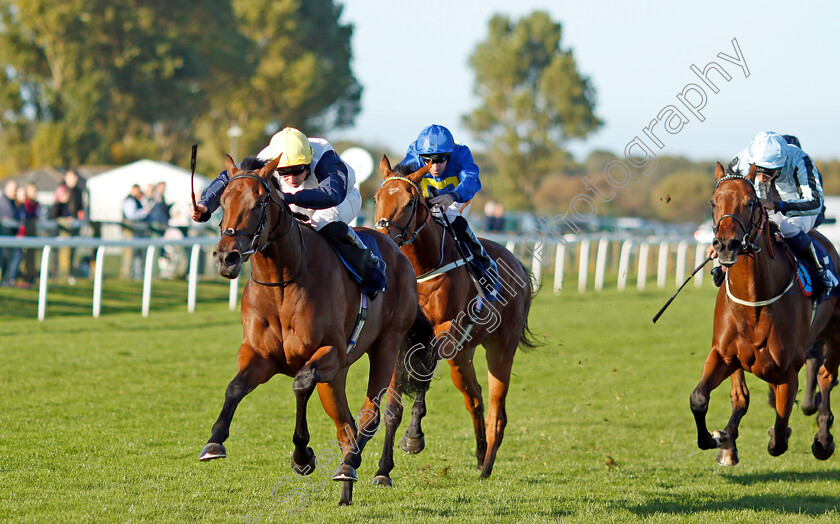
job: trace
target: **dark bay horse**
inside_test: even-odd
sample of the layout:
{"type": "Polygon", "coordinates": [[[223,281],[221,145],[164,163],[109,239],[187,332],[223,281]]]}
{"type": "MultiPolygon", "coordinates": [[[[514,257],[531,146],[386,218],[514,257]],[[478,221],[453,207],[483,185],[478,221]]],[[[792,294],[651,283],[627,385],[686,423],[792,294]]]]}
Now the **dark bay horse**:
{"type": "MultiPolygon", "coordinates": [[[[713,243],[722,265],[727,267],[727,280],[718,293],[715,309],[712,348],[706,360],[701,380],[689,399],[698,431],[698,446],[702,449],[720,448],[716,460],[722,465],[738,464],[736,443],[739,422],[748,409],[749,396],[744,379],[745,369],[769,383],[775,394],[776,421],[770,430],[769,453],[776,457],[787,450],[790,431],[788,423],[798,388],[798,373],[806,359],[806,348],[817,339],[823,342],[825,359],[818,372],[818,383],[822,397],[817,417],[818,431],[812,445],[812,454],[822,461],[832,456],[835,446],[830,430],[833,421],[829,395],[840,361],[840,312],[837,298],[831,297],[820,304],[812,317],[812,300],[793,289],[794,266],[772,237],[768,217],[756,195],[754,187],[755,167],[745,176],[725,172],[721,164],[716,165],[716,188],[712,200],[716,236],[713,243]],[[731,396],[732,415],[724,430],[709,433],[705,422],[710,392],[731,374],[732,378],[731,396]]],[[[827,248],[836,266],[838,262],[837,252],[822,235],[814,231],[809,234],[827,248]]]]}
{"type": "MultiPolygon", "coordinates": [[[[477,289],[457,251],[451,234],[431,217],[431,211],[420,190],[420,180],[428,170],[428,165],[415,173],[393,173],[388,158],[384,156],[379,166],[385,179],[375,195],[376,209],[376,228],[387,233],[400,247],[411,263],[417,275],[421,307],[434,326],[436,347],[439,357],[448,361],[452,381],[463,395],[475,431],[477,465],[484,479],[491,474],[495,458],[503,437],[507,419],[505,404],[515,352],[519,346],[535,347],[526,323],[533,293],[529,274],[513,254],[501,246],[485,239],[481,241],[489,255],[497,262],[502,282],[502,300],[498,302],[480,301],[477,289]],[[482,393],[473,364],[475,349],[478,344],[484,345],[488,367],[489,395],[489,410],[485,419],[482,393]]],[[[406,453],[419,453],[425,445],[420,421],[426,413],[424,392],[419,392],[411,411],[411,421],[400,446],[406,453]]],[[[387,436],[377,478],[390,485],[389,473],[393,467],[393,441],[388,441],[387,436]]],[[[398,405],[393,409],[401,416],[398,405]]]]}
{"type": "Polygon", "coordinates": [[[307,445],[310,439],[306,417],[306,405],[316,386],[324,409],[335,424],[344,462],[335,469],[332,479],[343,482],[340,504],[350,504],[363,448],[380,424],[380,406],[387,388],[404,378],[419,390],[427,386],[396,367],[399,351],[425,346],[425,352],[431,354],[432,327],[418,306],[417,287],[411,264],[388,237],[372,231],[387,266],[388,289],[369,302],[364,326],[354,347],[347,347],[360,313],[360,286],[352,279],[327,241],[310,227],[300,225],[272,181],[277,159],[257,171],[243,172],[228,155],[225,164],[231,179],[220,201],[224,209],[221,238],[213,254],[222,277],[237,278],[244,262],[251,258],[251,276],[244,289],[241,310],[244,338],[238,352],[238,372],[226,389],[224,405],[199,459],[206,460],[227,456],[222,444],[227,438],[234,411],[244,396],[278,373],[294,377],[293,388],[297,403],[292,468],[300,474],[311,474],[316,468],[316,456],[307,445]],[[348,367],[367,353],[370,363],[368,388],[357,426],[348,406],[345,390],[348,367]]]}

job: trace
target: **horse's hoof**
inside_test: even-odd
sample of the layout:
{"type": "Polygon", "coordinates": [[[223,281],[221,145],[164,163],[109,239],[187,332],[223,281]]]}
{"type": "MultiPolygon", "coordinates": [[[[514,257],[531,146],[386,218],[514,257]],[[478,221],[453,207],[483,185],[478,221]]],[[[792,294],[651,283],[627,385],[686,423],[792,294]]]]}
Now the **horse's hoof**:
{"type": "Polygon", "coordinates": [[[391,487],[393,486],[393,482],[391,478],[386,475],[376,475],[372,480],[372,485],[391,487]]]}
{"type": "Polygon", "coordinates": [[[334,481],[347,481],[354,482],[358,481],[357,474],[355,468],[346,464],[342,464],[337,472],[333,478],[334,481]]]}
{"type": "Polygon", "coordinates": [[[421,452],[425,447],[425,442],[424,437],[421,433],[420,437],[414,438],[405,435],[401,441],[400,448],[401,446],[402,451],[408,454],[417,454],[421,452]]]}
{"type": "Polygon", "coordinates": [[[768,432],[770,439],[768,446],[768,453],[772,456],[779,456],[785,453],[788,448],[788,440],[791,434],[791,428],[787,427],[787,435],[783,440],[777,441],[775,434],[775,427],[769,427],[768,432]]]}
{"type": "Polygon", "coordinates": [[[724,431],[716,430],[710,434],[715,443],[715,447],[719,448],[729,443],[729,435],[724,431]]]}
{"type": "Polygon", "coordinates": [[[835,448],[835,444],[833,440],[829,441],[829,445],[825,448],[816,438],[812,444],[812,452],[815,457],[819,460],[826,460],[832,456],[834,452],[835,448]]]}
{"type": "Polygon", "coordinates": [[[199,459],[201,461],[206,461],[219,458],[226,458],[226,451],[223,445],[219,443],[214,443],[210,442],[205,445],[200,454],[199,459]]]}
{"type": "Polygon", "coordinates": [[[721,448],[718,452],[716,459],[717,463],[722,466],[728,467],[737,465],[739,461],[738,453],[736,448],[728,449],[721,448]]]}
{"type": "Polygon", "coordinates": [[[306,458],[302,462],[306,463],[296,463],[294,450],[292,453],[290,462],[293,471],[299,475],[308,475],[314,472],[316,468],[316,458],[312,448],[307,447],[306,452],[306,458]]]}

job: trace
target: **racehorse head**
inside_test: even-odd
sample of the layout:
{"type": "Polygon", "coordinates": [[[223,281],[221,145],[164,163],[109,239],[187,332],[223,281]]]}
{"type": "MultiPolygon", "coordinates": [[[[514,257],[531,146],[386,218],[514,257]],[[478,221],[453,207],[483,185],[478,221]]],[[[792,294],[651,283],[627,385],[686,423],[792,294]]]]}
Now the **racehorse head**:
{"type": "Polygon", "coordinates": [[[277,191],[273,189],[271,178],[279,162],[279,157],[258,169],[246,171],[237,167],[233,159],[226,155],[226,167],[229,177],[229,182],[221,198],[223,217],[220,225],[221,238],[214,251],[213,256],[221,275],[231,279],[238,278],[242,265],[251,255],[265,247],[268,243],[270,233],[279,226],[285,214],[288,220],[292,220],[291,215],[282,211],[288,211],[288,206],[277,191]]]}
{"type": "Polygon", "coordinates": [[[388,157],[383,155],[380,165],[380,169],[383,175],[383,182],[374,197],[376,206],[375,223],[376,229],[385,233],[400,246],[411,243],[425,224],[429,217],[428,208],[420,188],[421,179],[428,173],[431,164],[426,165],[416,172],[410,173],[398,166],[398,173],[392,171],[388,157]],[[424,208],[426,212],[421,219],[422,223],[418,224],[419,208],[424,208]]]}
{"type": "Polygon", "coordinates": [[[750,252],[756,253],[761,250],[753,243],[761,230],[766,214],[757,196],[754,185],[756,169],[754,164],[746,176],[726,171],[719,162],[716,167],[716,188],[711,201],[713,216],[715,237],[712,245],[718,254],[721,265],[729,267],[736,263],[739,254],[750,252]]]}

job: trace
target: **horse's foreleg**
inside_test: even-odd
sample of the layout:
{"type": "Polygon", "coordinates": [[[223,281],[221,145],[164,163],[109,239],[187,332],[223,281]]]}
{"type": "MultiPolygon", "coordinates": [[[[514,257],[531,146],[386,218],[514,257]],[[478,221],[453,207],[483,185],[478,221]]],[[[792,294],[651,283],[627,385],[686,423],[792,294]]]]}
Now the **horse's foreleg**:
{"type": "Polygon", "coordinates": [[[293,439],[295,447],[291,459],[291,466],[296,473],[304,475],[310,475],[316,468],[316,460],[314,452],[308,445],[310,438],[306,415],[308,401],[317,384],[332,381],[338,372],[341,364],[337,354],[338,349],[332,346],[325,346],[318,349],[302,368],[296,373],[293,385],[293,389],[296,399],[296,421],[293,439]]]}
{"type": "Polygon", "coordinates": [[[794,404],[798,386],[798,376],[797,372],[792,372],[786,382],[773,386],[776,399],[776,420],[774,425],[768,432],[770,436],[770,440],[768,444],[768,452],[773,456],[778,456],[784,453],[788,448],[788,438],[791,432],[788,424],[790,415],[794,404]]]}
{"type": "Polygon", "coordinates": [[[803,394],[802,409],[805,415],[811,415],[815,413],[821,404],[822,392],[815,392],[818,384],[817,378],[818,372],[824,361],[822,341],[817,341],[808,347],[806,354],[806,383],[803,394]]]}
{"type": "MultiPolygon", "coordinates": [[[[385,428],[385,434],[382,454],[380,460],[378,470],[372,482],[375,485],[392,486],[393,483],[390,477],[390,473],[393,469],[394,465],[393,457],[395,436],[397,430],[402,419],[403,409],[401,394],[396,384],[396,371],[391,382],[384,414],[385,428]]],[[[382,400],[380,396],[380,407],[382,400]]]]}
{"type": "Polygon", "coordinates": [[[230,425],[235,411],[242,398],[262,383],[268,380],[276,372],[270,363],[255,353],[250,347],[243,343],[240,348],[238,357],[239,369],[237,374],[227,387],[225,394],[225,401],[220,414],[211,431],[211,437],[199,456],[199,460],[203,461],[226,457],[226,451],[222,443],[228,438],[230,425]]]}
{"type": "Polygon", "coordinates": [[[707,428],[705,419],[708,408],[710,393],[726,378],[739,368],[737,361],[727,364],[721,357],[717,350],[713,348],[706,360],[700,382],[690,396],[690,404],[695,420],[697,430],[698,444],[699,449],[711,449],[719,447],[726,441],[726,435],[711,435],[707,428]]]}
{"type": "Polygon", "coordinates": [[[732,466],[737,465],[739,461],[736,440],[739,433],[738,428],[740,421],[747,411],[749,404],[749,392],[745,380],[743,369],[738,369],[731,376],[731,389],[730,393],[732,413],[728,423],[724,431],[727,438],[725,442],[721,445],[717,457],[717,462],[723,466],[732,466]]]}
{"type": "Polygon", "coordinates": [[[830,406],[830,393],[837,379],[838,373],[838,361],[840,361],[840,347],[837,340],[833,340],[825,345],[825,361],[819,370],[818,381],[822,398],[817,417],[818,431],[812,445],[812,452],[817,459],[826,460],[833,454],[835,447],[830,430],[833,423],[833,416],[830,406]]]}
{"type": "Polygon", "coordinates": [[[449,361],[451,368],[450,372],[453,383],[463,394],[466,408],[472,418],[476,442],[476,448],[475,455],[477,459],[477,468],[481,469],[484,463],[487,447],[484,419],[484,408],[481,388],[477,380],[472,360],[474,353],[474,349],[462,348],[453,359],[449,361]]]}

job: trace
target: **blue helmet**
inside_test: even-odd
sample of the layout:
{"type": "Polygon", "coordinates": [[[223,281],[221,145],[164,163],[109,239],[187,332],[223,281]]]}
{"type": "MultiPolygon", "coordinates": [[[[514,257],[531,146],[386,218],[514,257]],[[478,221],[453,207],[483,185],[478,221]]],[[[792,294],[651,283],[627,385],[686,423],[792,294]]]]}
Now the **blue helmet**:
{"type": "Polygon", "coordinates": [[[417,153],[421,155],[429,155],[445,153],[452,153],[455,148],[455,142],[453,136],[447,128],[441,125],[433,124],[423,129],[420,133],[416,141],[417,153]]]}

